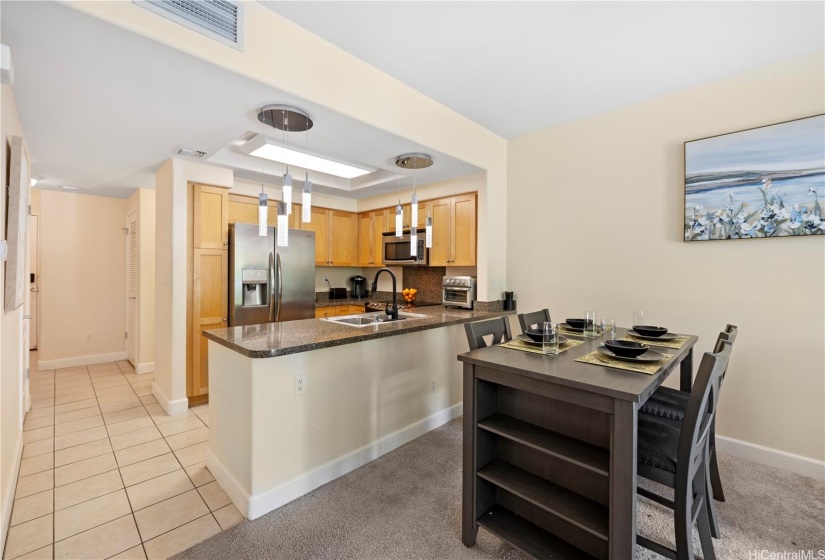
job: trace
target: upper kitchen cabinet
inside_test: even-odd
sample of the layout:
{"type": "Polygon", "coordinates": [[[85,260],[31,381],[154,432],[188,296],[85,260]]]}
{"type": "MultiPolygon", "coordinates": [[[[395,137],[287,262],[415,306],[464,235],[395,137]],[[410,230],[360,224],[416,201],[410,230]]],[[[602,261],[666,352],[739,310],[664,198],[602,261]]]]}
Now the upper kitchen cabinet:
{"type": "Polygon", "coordinates": [[[303,229],[315,232],[316,258],[316,266],[358,266],[358,241],[359,225],[358,214],[345,211],[320,208],[312,206],[312,222],[300,224],[303,229]]]}
{"type": "MultiPolygon", "coordinates": [[[[473,193],[430,201],[433,232],[433,244],[430,254],[430,266],[476,266],[476,217],[477,209],[476,194],[473,193]]],[[[419,210],[419,221],[422,214],[419,210]]]]}
{"type": "MultiPolygon", "coordinates": [[[[258,224],[258,198],[244,195],[228,194],[228,223],[243,223],[258,224]]],[[[292,204],[292,212],[288,219],[289,228],[296,229],[301,229],[301,205],[292,204]]],[[[269,226],[277,227],[277,208],[279,200],[268,200],[268,209],[267,222],[269,226]]]]}
{"type": "Polygon", "coordinates": [[[359,243],[358,262],[359,266],[383,266],[383,233],[386,229],[388,210],[377,210],[375,211],[363,213],[359,215],[359,232],[358,239],[359,243]]]}
{"type": "Polygon", "coordinates": [[[197,184],[193,184],[193,248],[208,249],[226,249],[228,245],[229,201],[228,189],[197,184]]]}
{"type": "Polygon", "coordinates": [[[311,209],[311,221],[307,223],[302,223],[300,228],[315,232],[315,264],[319,266],[329,266],[329,261],[328,218],[326,209],[313,206],[311,209]]]}

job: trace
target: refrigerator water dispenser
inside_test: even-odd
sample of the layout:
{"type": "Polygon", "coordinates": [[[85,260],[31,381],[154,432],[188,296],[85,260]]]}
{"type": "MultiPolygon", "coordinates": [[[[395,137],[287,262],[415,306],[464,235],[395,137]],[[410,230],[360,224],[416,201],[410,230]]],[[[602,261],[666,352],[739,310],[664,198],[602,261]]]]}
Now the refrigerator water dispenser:
{"type": "Polygon", "coordinates": [[[268,270],[264,269],[242,269],[242,275],[243,307],[267,305],[268,270]]]}

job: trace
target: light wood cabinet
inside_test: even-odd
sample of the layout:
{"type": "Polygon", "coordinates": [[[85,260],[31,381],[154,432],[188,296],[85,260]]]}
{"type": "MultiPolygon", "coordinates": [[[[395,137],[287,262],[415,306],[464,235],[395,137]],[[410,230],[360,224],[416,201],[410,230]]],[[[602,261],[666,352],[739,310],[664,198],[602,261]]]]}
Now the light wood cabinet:
{"type": "MultiPolygon", "coordinates": [[[[244,195],[228,194],[228,223],[241,223],[258,224],[258,199],[254,197],[244,195]]],[[[289,214],[288,227],[292,229],[301,229],[301,205],[292,204],[292,214],[289,214]]],[[[269,226],[277,227],[277,208],[279,200],[270,200],[268,202],[268,209],[267,222],[269,226]]]]}
{"type": "Polygon", "coordinates": [[[433,246],[430,252],[430,266],[476,266],[476,221],[477,207],[475,194],[466,194],[447,198],[431,201],[431,212],[433,228],[433,246]]]}
{"type": "Polygon", "coordinates": [[[319,266],[329,266],[329,251],[328,228],[327,209],[312,206],[311,212],[311,222],[307,223],[302,223],[302,229],[315,232],[315,264],[319,266]]]}
{"type": "Polygon", "coordinates": [[[387,216],[388,214],[387,210],[379,210],[360,214],[358,218],[359,220],[359,241],[358,264],[361,266],[383,266],[383,233],[386,229],[387,216]]]}
{"type": "Polygon", "coordinates": [[[220,249],[194,249],[192,307],[192,372],[187,387],[188,396],[197,397],[208,393],[208,375],[207,342],[202,335],[203,330],[227,327],[228,293],[228,251],[220,249]]]}
{"type": "Polygon", "coordinates": [[[339,305],[335,306],[328,306],[316,307],[315,312],[315,318],[323,318],[356,314],[365,312],[365,307],[357,305],[339,305]]]}
{"type": "Polygon", "coordinates": [[[303,224],[303,229],[315,231],[316,259],[316,265],[323,266],[358,266],[358,244],[359,224],[358,215],[350,212],[312,207],[312,222],[303,224]]]}
{"type": "Polygon", "coordinates": [[[193,189],[193,244],[194,248],[211,249],[226,249],[228,245],[228,219],[229,207],[228,190],[225,188],[194,184],[193,189]]]}

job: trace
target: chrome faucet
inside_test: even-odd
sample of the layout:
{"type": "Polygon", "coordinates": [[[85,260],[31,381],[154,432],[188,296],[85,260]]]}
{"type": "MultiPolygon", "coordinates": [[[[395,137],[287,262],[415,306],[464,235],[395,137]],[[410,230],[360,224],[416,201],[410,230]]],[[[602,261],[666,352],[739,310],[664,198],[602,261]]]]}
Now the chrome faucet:
{"type": "Polygon", "coordinates": [[[391,309],[388,302],[385,311],[386,314],[391,322],[399,319],[399,312],[397,304],[397,280],[393,271],[386,267],[378,270],[373,281],[370,286],[370,288],[374,295],[377,290],[377,284],[379,276],[383,272],[389,273],[392,278],[392,306],[391,309]]]}

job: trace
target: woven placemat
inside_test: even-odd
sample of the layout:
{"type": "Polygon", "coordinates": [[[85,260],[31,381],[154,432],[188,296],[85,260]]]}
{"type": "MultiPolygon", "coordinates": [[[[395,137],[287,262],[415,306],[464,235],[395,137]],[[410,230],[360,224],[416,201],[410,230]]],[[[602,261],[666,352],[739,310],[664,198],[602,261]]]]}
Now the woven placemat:
{"type": "MultiPolygon", "coordinates": [[[[498,345],[498,346],[533,353],[543,354],[541,347],[532,345],[524,341],[517,339],[512,340],[498,345]]],[[[560,354],[569,349],[575,347],[584,343],[584,341],[572,340],[568,339],[566,342],[560,343],[559,348],[560,354]]]]}
{"type": "Polygon", "coordinates": [[[690,336],[679,335],[675,338],[670,340],[653,340],[637,337],[630,333],[626,334],[628,335],[617,339],[626,341],[639,342],[651,346],[655,346],[675,349],[679,349],[690,340],[690,336]]]}
{"type": "Polygon", "coordinates": [[[602,354],[597,351],[593,351],[575,360],[575,361],[580,362],[593,364],[642,373],[653,374],[657,372],[672,356],[666,354],[664,358],[656,362],[644,363],[635,363],[611,358],[602,354]]]}
{"type": "MultiPolygon", "coordinates": [[[[568,335],[580,336],[585,337],[584,333],[581,331],[572,329],[565,326],[559,323],[558,328],[559,332],[566,334],[564,335],[570,334],[568,335]]],[[[603,334],[601,327],[597,327],[597,337],[603,334]]]]}

